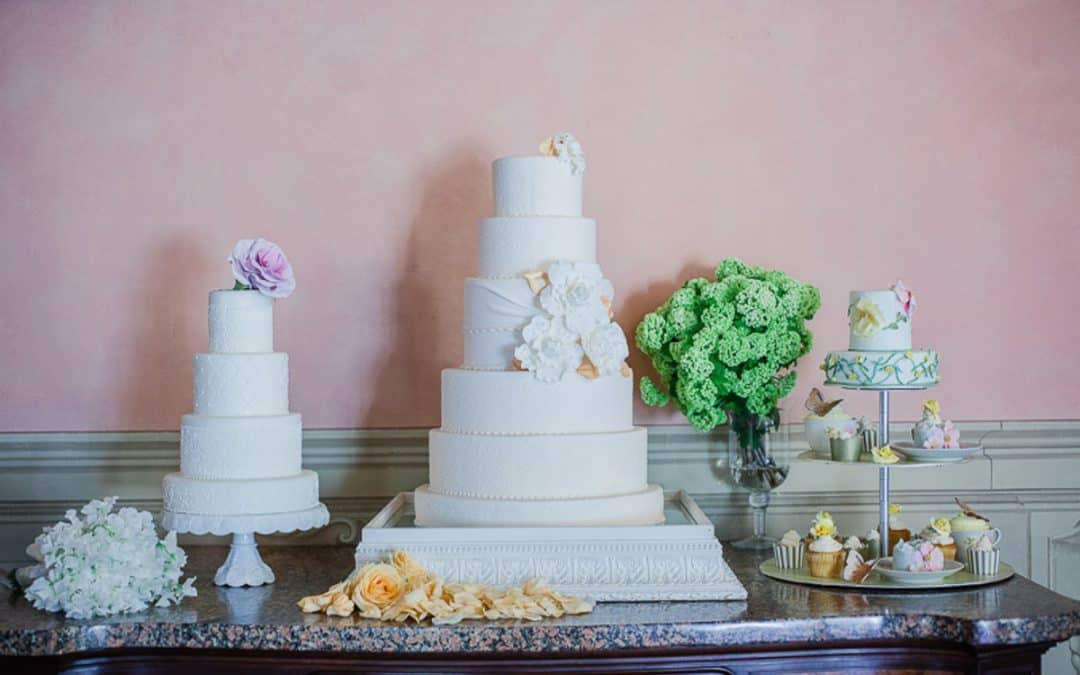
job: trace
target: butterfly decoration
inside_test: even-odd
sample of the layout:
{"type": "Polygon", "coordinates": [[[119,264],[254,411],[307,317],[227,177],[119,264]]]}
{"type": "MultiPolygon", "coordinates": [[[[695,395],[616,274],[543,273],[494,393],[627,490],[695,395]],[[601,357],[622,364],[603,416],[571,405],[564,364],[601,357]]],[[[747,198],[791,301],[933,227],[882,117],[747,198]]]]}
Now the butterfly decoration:
{"type": "Polygon", "coordinates": [[[832,401],[825,401],[822,393],[818,388],[814,387],[807,398],[805,404],[806,409],[819,417],[823,417],[841,403],[843,399],[839,399],[832,401]]]}
{"type": "Polygon", "coordinates": [[[959,507],[963,515],[988,522],[990,521],[990,519],[977,513],[974,510],[958,497],[954,497],[955,502],[959,507]]]}
{"type": "Polygon", "coordinates": [[[851,550],[848,554],[842,576],[844,580],[857,584],[861,584],[866,580],[877,565],[880,559],[875,559],[868,562],[864,561],[863,557],[855,550],[851,550]]]}

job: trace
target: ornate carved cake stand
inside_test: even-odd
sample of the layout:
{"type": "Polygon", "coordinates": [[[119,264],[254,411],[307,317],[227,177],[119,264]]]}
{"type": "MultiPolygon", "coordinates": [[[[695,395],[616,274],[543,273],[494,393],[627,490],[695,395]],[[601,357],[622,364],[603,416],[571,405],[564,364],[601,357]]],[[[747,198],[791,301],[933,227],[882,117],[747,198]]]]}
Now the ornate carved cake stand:
{"type": "Polygon", "coordinates": [[[272,583],[276,580],[273,571],[261,558],[254,535],[302,531],[325,526],[329,521],[329,513],[324,505],[320,504],[310,509],[293,512],[256,515],[198,515],[162,511],[162,527],[180,533],[224,535],[233,534],[229,555],[215,574],[214,583],[222,587],[259,586],[272,583]]]}

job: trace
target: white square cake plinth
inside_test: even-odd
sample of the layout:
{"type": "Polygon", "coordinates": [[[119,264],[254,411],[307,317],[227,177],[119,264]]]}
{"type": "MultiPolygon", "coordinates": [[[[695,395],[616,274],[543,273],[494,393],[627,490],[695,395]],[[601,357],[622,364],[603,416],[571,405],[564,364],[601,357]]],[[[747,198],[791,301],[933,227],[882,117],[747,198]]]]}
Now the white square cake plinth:
{"type": "Polygon", "coordinates": [[[722,545],[716,540],[712,523],[687,494],[681,491],[665,495],[665,524],[648,526],[487,528],[419,528],[413,524],[413,493],[400,493],[365,526],[355,555],[357,565],[384,560],[396,550],[405,549],[427,569],[452,582],[471,582],[499,586],[517,585],[539,576],[561,591],[604,601],[745,600],[748,593],[722,558],[722,545]]]}

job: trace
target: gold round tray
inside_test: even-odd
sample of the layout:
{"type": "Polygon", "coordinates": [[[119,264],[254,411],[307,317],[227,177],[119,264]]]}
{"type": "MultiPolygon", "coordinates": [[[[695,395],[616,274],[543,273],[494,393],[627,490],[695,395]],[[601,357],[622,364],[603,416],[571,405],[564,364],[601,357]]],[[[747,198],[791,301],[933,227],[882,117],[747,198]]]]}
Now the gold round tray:
{"type": "Polygon", "coordinates": [[[1015,571],[1011,565],[1002,562],[996,575],[988,576],[974,575],[965,570],[952,574],[937,584],[909,584],[889,580],[875,571],[861,584],[846,581],[841,578],[824,578],[812,576],[806,567],[795,569],[779,569],[773,558],[760,563],[759,571],[766,576],[776,580],[807,585],[855,590],[923,591],[928,590],[954,590],[987,585],[997,583],[1008,579],[1014,575],[1015,571]]]}

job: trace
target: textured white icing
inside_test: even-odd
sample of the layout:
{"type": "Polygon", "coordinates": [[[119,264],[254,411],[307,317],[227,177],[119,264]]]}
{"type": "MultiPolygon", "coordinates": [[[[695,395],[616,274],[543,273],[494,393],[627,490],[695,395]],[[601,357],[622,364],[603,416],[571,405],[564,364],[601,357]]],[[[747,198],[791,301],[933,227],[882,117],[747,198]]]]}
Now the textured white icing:
{"type": "Polygon", "coordinates": [[[421,526],[468,527],[593,526],[658,524],[663,522],[663,491],[659,486],[651,485],[641,491],[628,494],[586,498],[545,500],[488,499],[441,494],[424,485],[415,490],[416,523],[421,526]]]}
{"type": "Polygon", "coordinates": [[[594,219],[573,217],[497,217],[481,221],[479,229],[479,275],[486,277],[508,277],[543,268],[555,260],[563,260],[579,262],[596,262],[596,225],[594,219]]]}
{"type": "Polygon", "coordinates": [[[235,417],[216,417],[197,415],[182,416],[180,431],[180,471],[185,477],[211,480],[265,478],[295,475],[301,471],[302,437],[301,415],[297,413],[279,416],[235,417]]]}
{"type": "Polygon", "coordinates": [[[500,157],[493,164],[493,184],[495,216],[564,216],[579,217],[582,213],[582,173],[574,174],[569,165],[555,157],[541,156],[500,157]]]}
{"type": "Polygon", "coordinates": [[[202,480],[184,477],[179,473],[166,474],[163,482],[164,506],[166,510],[178,513],[217,515],[250,515],[268,513],[281,513],[309,509],[318,506],[318,475],[313,471],[305,470],[293,476],[274,478],[242,480],[202,480]]]}
{"type": "Polygon", "coordinates": [[[447,369],[442,372],[442,430],[467,433],[512,434],[581,433],[629,430],[632,426],[633,378],[620,375],[600,377],[592,381],[573,373],[557,383],[547,383],[537,380],[531,373],[516,371],[481,371],[457,369],[447,369]]]}
{"type": "Polygon", "coordinates": [[[217,353],[264,353],[273,352],[273,299],[257,291],[242,291],[220,290],[210,292],[208,317],[209,331],[209,351],[217,353]]]}
{"type": "Polygon", "coordinates": [[[521,341],[520,330],[530,319],[541,311],[537,297],[524,278],[501,279],[471,278],[465,282],[464,323],[465,367],[481,369],[510,369],[514,354],[514,350],[521,341]]]}
{"type": "Polygon", "coordinates": [[[219,416],[281,415],[288,414],[288,355],[284,353],[264,353],[260,354],[197,354],[194,358],[194,410],[196,414],[219,416]]]}
{"type": "Polygon", "coordinates": [[[872,291],[851,291],[849,302],[849,346],[850,350],[873,351],[903,351],[912,349],[911,319],[897,321],[898,315],[904,315],[904,309],[893,290],[874,290],[872,291]],[[896,321],[896,328],[884,328],[872,336],[860,336],[855,333],[851,318],[852,308],[863,298],[870,300],[879,307],[886,326],[896,321]]]}
{"type": "Polygon", "coordinates": [[[429,435],[429,471],[431,488],[439,493],[491,498],[522,499],[553,499],[622,494],[643,490],[647,483],[647,432],[642,427],[618,432],[557,435],[463,435],[434,430],[429,435]]]}

